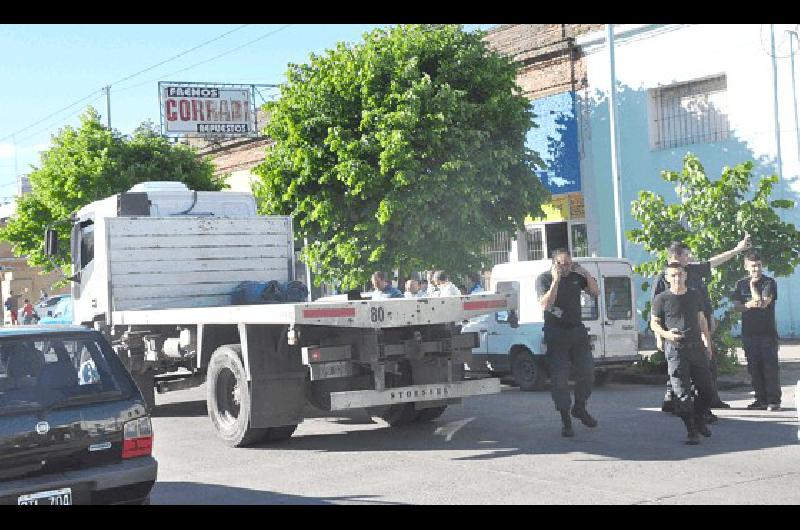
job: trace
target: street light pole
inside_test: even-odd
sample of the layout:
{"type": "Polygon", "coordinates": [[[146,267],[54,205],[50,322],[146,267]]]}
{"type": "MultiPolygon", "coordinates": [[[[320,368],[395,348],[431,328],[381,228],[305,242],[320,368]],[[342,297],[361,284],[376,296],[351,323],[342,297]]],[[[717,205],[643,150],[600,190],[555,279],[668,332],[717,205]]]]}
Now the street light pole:
{"type": "Polygon", "coordinates": [[[610,77],[610,87],[608,99],[609,110],[611,157],[611,173],[613,186],[616,240],[617,258],[623,258],[622,233],[622,219],[620,207],[619,176],[617,144],[616,111],[616,80],[615,69],[613,24],[607,24],[607,41],[609,53],[610,77]]]}
{"type": "Polygon", "coordinates": [[[107,124],[109,131],[111,128],[111,111],[110,90],[110,86],[107,86],[103,89],[106,95],[107,105],[107,124]]]}
{"type": "Polygon", "coordinates": [[[782,175],[782,159],[781,154],[780,127],[778,97],[777,62],[776,54],[774,28],[774,24],[770,24],[771,48],[773,75],[773,94],[776,148],[776,162],[780,185],[778,189],[783,190],[782,175]]]}

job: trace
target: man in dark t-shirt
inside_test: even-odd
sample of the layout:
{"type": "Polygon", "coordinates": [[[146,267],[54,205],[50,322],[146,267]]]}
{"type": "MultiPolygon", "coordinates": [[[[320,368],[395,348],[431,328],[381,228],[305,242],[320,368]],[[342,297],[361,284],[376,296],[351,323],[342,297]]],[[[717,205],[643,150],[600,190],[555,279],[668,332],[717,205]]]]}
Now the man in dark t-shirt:
{"type": "MultiPolygon", "coordinates": [[[[673,241],[668,248],[668,262],[678,262],[685,268],[687,276],[686,283],[688,288],[698,290],[701,296],[702,309],[707,321],[708,327],[712,335],[716,326],[713,316],[713,307],[708,292],[707,283],[711,280],[711,270],[728,261],[738,254],[751,246],[750,238],[747,234],[733,249],[714,256],[707,261],[690,263],[691,253],[687,245],[678,241],[673,241]]],[[[729,406],[720,399],[716,386],[717,368],[717,361],[713,353],[713,344],[711,364],[712,385],[711,408],[729,408],[729,406]]],[[[651,303],[657,295],[669,289],[669,284],[662,272],[657,278],[653,288],[651,303]]],[[[668,386],[661,409],[666,412],[673,412],[672,401],[672,390],[668,381],[668,386]]],[[[659,337],[656,336],[658,350],[663,350],[659,337]]],[[[706,420],[715,420],[709,409],[706,420]]]]}
{"type": "Polygon", "coordinates": [[[763,274],[763,269],[760,257],[756,252],[750,252],[745,256],[744,265],[749,277],[739,280],[731,296],[735,311],[742,311],[742,341],[755,394],[755,401],[749,405],[747,409],[780,411],[781,391],[779,369],[777,331],[775,317],[775,303],[778,297],[777,284],[774,279],[763,274]]]}
{"type": "Polygon", "coordinates": [[[597,422],[587,411],[586,404],[591,393],[593,380],[593,361],[587,328],[582,324],[580,297],[583,289],[596,298],[599,292],[596,281],[586,269],[574,263],[567,249],[556,249],[553,254],[551,270],[540,274],[536,280],[537,297],[544,312],[544,337],[552,387],[551,395],[562,420],[562,436],[569,437],[574,436],[570,414],[589,427],[597,427],[597,422]],[[575,382],[574,403],[570,413],[571,399],[568,383],[571,365],[575,382]]]}
{"type": "Polygon", "coordinates": [[[697,290],[686,288],[686,271],[680,263],[674,262],[668,265],[665,276],[670,285],[669,289],[656,296],[652,306],[651,326],[654,331],[663,341],[670,379],[675,396],[675,409],[687,428],[688,444],[694,445],[699,443],[699,434],[711,436],[710,430],[706,427],[704,415],[710,403],[711,395],[711,376],[709,364],[711,340],[703,310],[702,294],[697,290]],[[693,383],[697,391],[697,398],[693,397],[691,389],[693,383]]]}

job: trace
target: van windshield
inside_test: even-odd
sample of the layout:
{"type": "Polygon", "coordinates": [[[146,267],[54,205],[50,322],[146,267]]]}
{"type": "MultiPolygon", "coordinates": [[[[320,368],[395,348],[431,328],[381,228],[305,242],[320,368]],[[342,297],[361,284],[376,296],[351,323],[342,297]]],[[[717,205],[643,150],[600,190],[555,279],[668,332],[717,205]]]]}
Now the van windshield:
{"type": "Polygon", "coordinates": [[[0,339],[0,416],[24,410],[45,408],[70,404],[71,402],[102,401],[112,396],[131,393],[130,383],[125,378],[115,376],[107,360],[106,355],[113,355],[107,345],[88,335],[74,336],[50,334],[0,339]]]}

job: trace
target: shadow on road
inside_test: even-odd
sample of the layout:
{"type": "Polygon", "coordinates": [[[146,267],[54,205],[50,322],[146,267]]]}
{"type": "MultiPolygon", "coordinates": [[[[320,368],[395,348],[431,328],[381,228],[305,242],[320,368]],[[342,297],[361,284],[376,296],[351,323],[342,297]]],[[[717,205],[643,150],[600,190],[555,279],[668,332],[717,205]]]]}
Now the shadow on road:
{"type": "Polygon", "coordinates": [[[313,505],[340,504],[350,502],[361,504],[403,504],[394,502],[378,500],[376,495],[368,495],[360,496],[356,495],[329,497],[309,497],[212,484],[189,482],[156,482],[151,493],[151,504],[230,505],[313,505]]]}
{"type": "MultiPolygon", "coordinates": [[[[472,451],[478,454],[453,457],[454,460],[486,460],[512,457],[516,455],[587,453],[592,460],[609,458],[632,461],[678,461],[718,454],[745,452],[797,444],[796,414],[793,408],[770,414],[733,408],[715,411],[720,418],[711,428],[713,435],[698,446],[685,446],[685,430],[679,418],[660,411],[661,388],[656,387],[650,392],[635,391],[632,385],[612,385],[594,391],[589,408],[601,423],[597,429],[588,429],[575,420],[576,438],[567,439],[560,437],[560,421],[547,392],[525,392],[507,388],[499,395],[473,398],[464,405],[449,408],[436,422],[391,428],[380,422],[374,428],[322,434],[303,434],[302,426],[292,438],[281,443],[255,446],[253,450],[308,450],[329,452],[380,451],[472,451]]],[[[724,400],[745,402],[751,399],[747,391],[723,393],[724,400]]],[[[343,419],[342,413],[329,413],[323,421],[354,424],[358,422],[343,419]]]]}

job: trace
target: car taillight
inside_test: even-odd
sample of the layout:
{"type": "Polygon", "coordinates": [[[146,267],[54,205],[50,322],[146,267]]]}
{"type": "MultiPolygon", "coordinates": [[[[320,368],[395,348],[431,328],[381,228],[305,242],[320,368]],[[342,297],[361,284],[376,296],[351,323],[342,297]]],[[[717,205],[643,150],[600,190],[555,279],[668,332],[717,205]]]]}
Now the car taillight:
{"type": "Polygon", "coordinates": [[[124,430],[122,458],[131,458],[150,455],[152,451],[153,436],[150,418],[146,416],[124,423],[124,430]]]}

